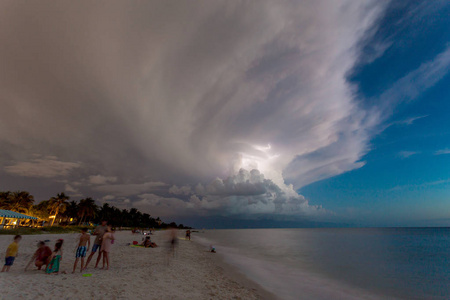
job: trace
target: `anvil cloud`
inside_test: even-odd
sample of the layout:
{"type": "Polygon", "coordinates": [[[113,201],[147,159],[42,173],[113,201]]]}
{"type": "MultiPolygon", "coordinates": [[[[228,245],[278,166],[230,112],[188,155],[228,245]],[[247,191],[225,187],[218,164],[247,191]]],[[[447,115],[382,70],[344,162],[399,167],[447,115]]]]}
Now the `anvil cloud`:
{"type": "Polygon", "coordinates": [[[373,1],[41,1],[3,1],[0,5],[0,82],[2,114],[0,125],[2,189],[28,189],[42,200],[65,188],[69,194],[91,196],[124,207],[139,206],[155,215],[188,214],[254,214],[321,215],[329,212],[319,206],[313,206],[295,191],[301,186],[363,166],[361,158],[367,152],[372,129],[382,117],[367,118],[367,110],[358,104],[355,89],[345,78],[359,60],[361,42],[373,33],[377,18],[382,14],[387,2],[373,1]]]}

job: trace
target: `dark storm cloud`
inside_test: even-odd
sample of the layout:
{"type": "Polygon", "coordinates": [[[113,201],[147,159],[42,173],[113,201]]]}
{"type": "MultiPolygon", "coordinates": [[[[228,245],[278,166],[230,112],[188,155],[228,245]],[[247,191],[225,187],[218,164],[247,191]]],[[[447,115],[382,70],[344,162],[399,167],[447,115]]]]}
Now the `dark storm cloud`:
{"type": "Polygon", "coordinates": [[[382,119],[376,115],[371,120],[355,100],[355,90],[346,80],[346,75],[358,60],[358,42],[373,31],[375,22],[387,3],[350,1],[188,1],[41,1],[37,2],[3,1],[0,5],[0,83],[2,111],[0,126],[2,189],[20,188],[29,189],[43,199],[62,189],[78,197],[91,195],[123,207],[137,206],[166,215],[184,212],[232,214],[275,214],[320,215],[325,211],[319,206],[311,206],[295,189],[312,182],[362,166],[361,158],[367,151],[372,128],[382,119]]]}

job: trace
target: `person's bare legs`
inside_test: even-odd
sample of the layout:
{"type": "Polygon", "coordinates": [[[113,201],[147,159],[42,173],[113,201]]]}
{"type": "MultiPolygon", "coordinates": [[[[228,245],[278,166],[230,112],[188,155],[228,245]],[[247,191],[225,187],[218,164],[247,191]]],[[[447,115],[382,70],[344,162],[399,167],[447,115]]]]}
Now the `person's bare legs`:
{"type": "Polygon", "coordinates": [[[93,268],[97,268],[99,263],[102,256],[102,252],[104,251],[99,251],[95,267],[93,268]]]}
{"type": "Polygon", "coordinates": [[[46,259],[48,260],[44,263],[45,265],[44,272],[48,267],[48,266],[50,263],[50,259],[46,259]]]}
{"type": "Polygon", "coordinates": [[[105,263],[106,257],[104,253],[103,253],[102,268],[100,269],[104,269],[105,267],[105,263]]]}
{"type": "Polygon", "coordinates": [[[104,261],[106,257],[106,270],[109,270],[109,254],[108,252],[104,252],[104,261]]]}
{"type": "Polygon", "coordinates": [[[8,266],[4,265],[1,272],[8,272],[10,267],[11,266],[8,266]]]}
{"type": "Polygon", "coordinates": [[[85,266],[84,269],[86,269],[90,262],[92,258],[95,254],[95,252],[91,252],[88,258],[85,266]]]}
{"type": "Polygon", "coordinates": [[[79,260],[79,258],[77,257],[74,263],[73,270],[72,274],[73,273],[75,273],[76,267],[79,260]]]}
{"type": "Polygon", "coordinates": [[[81,257],[81,265],[80,272],[82,272],[84,268],[84,257],[81,257]]]}

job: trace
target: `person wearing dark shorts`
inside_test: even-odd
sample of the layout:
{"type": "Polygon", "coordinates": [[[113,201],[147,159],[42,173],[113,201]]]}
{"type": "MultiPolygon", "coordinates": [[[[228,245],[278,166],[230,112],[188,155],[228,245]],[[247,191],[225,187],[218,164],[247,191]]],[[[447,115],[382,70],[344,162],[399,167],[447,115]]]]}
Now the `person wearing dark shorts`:
{"type": "Polygon", "coordinates": [[[96,235],[96,238],[92,247],[92,249],[85,266],[84,269],[86,269],[92,258],[97,251],[98,250],[97,262],[96,265],[97,265],[101,258],[102,253],[100,250],[102,242],[103,235],[104,235],[107,229],[107,221],[103,220],[101,224],[94,230],[93,235],[96,235]]]}
{"type": "Polygon", "coordinates": [[[86,246],[79,246],[77,249],[76,254],[76,258],[84,258],[86,256],[87,248],[86,246]]]}
{"type": "Polygon", "coordinates": [[[98,249],[100,252],[101,244],[94,244],[91,251],[93,253],[97,252],[98,249]]]}
{"type": "Polygon", "coordinates": [[[12,266],[14,262],[15,258],[14,256],[9,256],[5,258],[5,266],[12,266]]]}
{"type": "Polygon", "coordinates": [[[90,246],[90,236],[87,232],[87,228],[83,228],[79,239],[78,247],[76,251],[76,256],[75,254],[76,259],[74,263],[73,272],[71,273],[74,273],[76,269],[77,263],[78,265],[78,261],[81,257],[81,263],[80,272],[82,272],[84,268],[84,259],[86,255],[87,251],[90,246]]]}

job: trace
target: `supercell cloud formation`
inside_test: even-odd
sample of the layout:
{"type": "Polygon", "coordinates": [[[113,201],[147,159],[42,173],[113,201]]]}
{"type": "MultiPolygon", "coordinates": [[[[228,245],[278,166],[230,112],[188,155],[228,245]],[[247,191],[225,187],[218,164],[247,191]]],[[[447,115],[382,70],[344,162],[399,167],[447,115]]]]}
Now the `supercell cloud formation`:
{"type": "Polygon", "coordinates": [[[0,5],[0,56],[2,63],[0,79],[2,114],[0,125],[2,189],[28,189],[40,201],[64,190],[75,199],[88,196],[122,207],[137,207],[154,215],[265,215],[314,216],[332,213],[321,207],[311,205],[296,190],[304,185],[363,166],[361,158],[368,150],[369,139],[383,117],[358,104],[355,89],[345,78],[361,57],[361,45],[376,29],[375,23],[385,9],[384,1],[123,1],[41,1],[37,2],[3,1],[0,5]]]}

